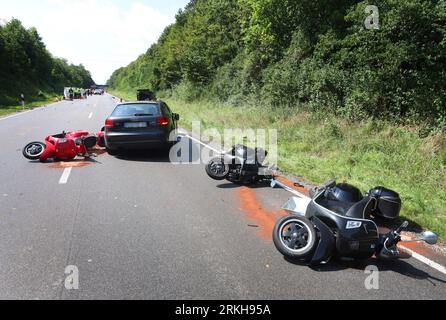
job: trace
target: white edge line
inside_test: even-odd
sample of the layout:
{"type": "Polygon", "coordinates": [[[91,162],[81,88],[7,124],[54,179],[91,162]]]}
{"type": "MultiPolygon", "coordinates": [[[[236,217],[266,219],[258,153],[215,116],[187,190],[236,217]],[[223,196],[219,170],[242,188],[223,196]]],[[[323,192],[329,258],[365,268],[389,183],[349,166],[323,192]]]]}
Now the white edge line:
{"type": "Polygon", "coordinates": [[[211,150],[217,153],[221,154],[223,152],[212,147],[211,146],[204,143],[198,139],[195,138],[187,134],[188,135],[184,135],[188,138],[194,141],[211,150]]]}
{"type": "Polygon", "coordinates": [[[427,265],[444,274],[446,274],[446,268],[443,266],[433,261],[422,255],[417,253],[410,249],[404,246],[402,246],[402,249],[406,251],[412,255],[412,257],[427,265]]]}
{"type": "Polygon", "coordinates": [[[59,181],[59,184],[65,184],[67,183],[72,170],[72,167],[67,167],[69,168],[65,168],[59,181]]]}
{"type": "Polygon", "coordinates": [[[93,112],[91,112],[88,117],[90,120],[92,118],[93,114],[93,112]]]}
{"type": "Polygon", "coordinates": [[[54,102],[49,104],[43,105],[39,107],[36,107],[32,109],[25,111],[18,112],[9,116],[4,117],[0,117],[0,121],[16,117],[22,115],[39,110],[58,104],[67,100],[62,100],[60,101],[54,102]]]}
{"type": "Polygon", "coordinates": [[[32,112],[38,109],[38,108],[30,110],[27,111],[19,112],[15,114],[8,116],[0,118],[0,121],[16,117],[22,115],[32,112]]]}

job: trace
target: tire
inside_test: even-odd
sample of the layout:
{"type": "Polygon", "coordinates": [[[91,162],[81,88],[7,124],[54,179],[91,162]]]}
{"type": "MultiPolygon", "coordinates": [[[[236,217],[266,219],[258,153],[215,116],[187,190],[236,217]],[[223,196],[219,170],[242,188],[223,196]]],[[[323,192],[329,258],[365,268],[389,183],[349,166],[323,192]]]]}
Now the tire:
{"type": "Polygon", "coordinates": [[[317,234],[312,222],[306,218],[293,215],[280,219],[276,224],[273,231],[273,240],[277,250],[285,256],[294,259],[301,259],[308,260],[311,256],[315,249],[317,244],[317,234]],[[301,237],[296,239],[291,236],[296,233],[301,234],[301,237]],[[293,226],[298,227],[293,231],[293,226]]]}
{"type": "Polygon", "coordinates": [[[46,147],[45,143],[39,142],[32,142],[30,143],[29,143],[23,148],[22,153],[24,157],[30,160],[38,160],[40,157],[44,152],[46,148],[46,147]]]}
{"type": "Polygon", "coordinates": [[[225,180],[229,172],[229,165],[224,163],[224,159],[220,157],[216,158],[214,158],[210,160],[208,164],[206,166],[206,172],[208,176],[214,180],[220,181],[225,180]]]}

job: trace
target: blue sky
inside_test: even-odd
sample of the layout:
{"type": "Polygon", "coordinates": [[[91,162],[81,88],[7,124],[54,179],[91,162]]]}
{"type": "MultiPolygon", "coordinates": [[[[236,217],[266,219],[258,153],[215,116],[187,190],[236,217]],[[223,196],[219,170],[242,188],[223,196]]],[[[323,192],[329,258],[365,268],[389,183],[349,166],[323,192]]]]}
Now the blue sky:
{"type": "Polygon", "coordinates": [[[151,44],[156,41],[166,26],[174,22],[175,14],[189,2],[189,0],[141,0],[137,1],[127,0],[17,0],[0,0],[0,19],[8,20],[14,17],[20,19],[26,27],[36,27],[48,48],[53,55],[65,58],[70,62],[77,64],[82,63],[91,71],[94,79],[97,83],[105,83],[113,71],[120,67],[125,66],[147,50],[151,44]]]}

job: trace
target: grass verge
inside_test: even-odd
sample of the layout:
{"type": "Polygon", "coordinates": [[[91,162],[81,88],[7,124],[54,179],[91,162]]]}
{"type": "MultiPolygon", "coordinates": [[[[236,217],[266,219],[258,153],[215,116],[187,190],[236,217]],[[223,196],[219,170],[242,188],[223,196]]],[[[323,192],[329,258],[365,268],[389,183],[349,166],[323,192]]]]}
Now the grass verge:
{"type": "Polygon", "coordinates": [[[37,99],[33,101],[29,102],[28,101],[23,108],[21,105],[11,106],[0,106],[0,117],[8,116],[9,115],[15,113],[29,110],[59,101],[60,98],[54,95],[55,96],[46,96],[40,99],[37,99]]]}
{"type": "MultiPolygon", "coordinates": [[[[301,177],[311,183],[318,184],[334,178],[340,181],[346,181],[357,186],[364,191],[376,186],[382,185],[399,192],[403,200],[402,216],[410,220],[417,230],[416,225],[431,229],[439,234],[442,240],[446,239],[446,134],[440,133],[422,138],[421,128],[396,126],[387,122],[372,120],[355,123],[323,114],[305,112],[297,108],[287,109],[280,108],[274,109],[250,106],[236,107],[206,101],[188,103],[174,99],[165,99],[173,110],[181,115],[181,125],[190,129],[193,120],[201,121],[203,129],[216,128],[220,131],[225,128],[240,129],[274,128],[278,130],[279,154],[279,168],[288,173],[301,177]]],[[[127,100],[136,99],[133,94],[118,92],[113,93],[127,100]]]]}

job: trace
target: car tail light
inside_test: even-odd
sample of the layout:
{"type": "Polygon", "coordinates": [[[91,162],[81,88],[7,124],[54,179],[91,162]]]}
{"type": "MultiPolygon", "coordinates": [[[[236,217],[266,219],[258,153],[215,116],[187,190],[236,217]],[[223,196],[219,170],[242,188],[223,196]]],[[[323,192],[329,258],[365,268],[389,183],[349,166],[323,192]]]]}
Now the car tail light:
{"type": "Polygon", "coordinates": [[[157,125],[160,126],[167,126],[169,123],[169,119],[166,117],[162,116],[157,118],[157,125]]]}
{"type": "Polygon", "coordinates": [[[109,119],[106,119],[105,123],[105,127],[108,128],[110,128],[114,126],[114,122],[113,120],[108,118],[109,119]]]}

